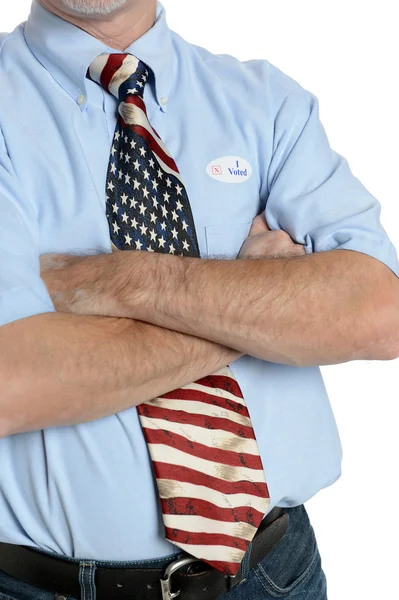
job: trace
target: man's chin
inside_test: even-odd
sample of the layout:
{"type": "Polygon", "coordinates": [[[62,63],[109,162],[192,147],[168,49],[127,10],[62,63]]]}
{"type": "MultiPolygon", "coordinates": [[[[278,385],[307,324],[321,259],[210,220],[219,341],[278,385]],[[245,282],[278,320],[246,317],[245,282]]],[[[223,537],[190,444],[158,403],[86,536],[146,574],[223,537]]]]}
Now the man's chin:
{"type": "Polygon", "coordinates": [[[62,0],[63,7],[71,14],[88,17],[100,17],[112,14],[116,12],[125,6],[127,0],[62,0]]]}

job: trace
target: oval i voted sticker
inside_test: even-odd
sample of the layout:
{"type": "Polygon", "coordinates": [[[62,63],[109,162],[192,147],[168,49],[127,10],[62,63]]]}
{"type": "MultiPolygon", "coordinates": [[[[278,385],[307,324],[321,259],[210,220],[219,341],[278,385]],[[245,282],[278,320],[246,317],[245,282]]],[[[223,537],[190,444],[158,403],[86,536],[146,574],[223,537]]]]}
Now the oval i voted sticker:
{"type": "Polygon", "coordinates": [[[219,158],[213,160],[207,165],[206,170],[207,174],[214,179],[226,183],[242,183],[248,180],[252,175],[252,168],[247,160],[236,156],[227,156],[219,158]]]}

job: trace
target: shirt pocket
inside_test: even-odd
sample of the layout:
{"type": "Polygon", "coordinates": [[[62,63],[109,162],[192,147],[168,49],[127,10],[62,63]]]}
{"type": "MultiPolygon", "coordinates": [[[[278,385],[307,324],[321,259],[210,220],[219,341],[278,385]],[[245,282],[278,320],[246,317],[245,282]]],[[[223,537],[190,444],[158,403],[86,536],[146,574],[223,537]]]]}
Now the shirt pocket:
{"type": "Polygon", "coordinates": [[[252,220],[247,220],[240,222],[229,222],[221,224],[205,226],[206,250],[207,258],[232,259],[236,259],[244,242],[248,236],[252,224],[252,220]]]}

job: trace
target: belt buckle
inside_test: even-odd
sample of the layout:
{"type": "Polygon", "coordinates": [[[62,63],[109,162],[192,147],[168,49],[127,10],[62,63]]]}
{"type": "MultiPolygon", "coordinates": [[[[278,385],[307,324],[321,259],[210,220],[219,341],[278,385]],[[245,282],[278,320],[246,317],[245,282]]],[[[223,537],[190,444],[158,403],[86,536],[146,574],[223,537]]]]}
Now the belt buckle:
{"type": "Polygon", "coordinates": [[[176,598],[181,594],[181,590],[176,592],[172,592],[171,583],[171,579],[172,575],[182,568],[186,566],[195,562],[203,562],[199,559],[190,557],[179,559],[169,565],[166,569],[164,574],[164,578],[160,580],[161,587],[162,593],[162,600],[172,600],[176,598]]]}

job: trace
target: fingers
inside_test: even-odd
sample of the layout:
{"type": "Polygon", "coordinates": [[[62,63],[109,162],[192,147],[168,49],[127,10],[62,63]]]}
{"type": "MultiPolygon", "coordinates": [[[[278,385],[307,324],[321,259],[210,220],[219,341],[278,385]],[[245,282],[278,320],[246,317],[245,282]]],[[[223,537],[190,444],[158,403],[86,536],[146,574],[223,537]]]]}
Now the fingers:
{"type": "Polygon", "coordinates": [[[40,265],[41,271],[50,270],[50,269],[59,268],[63,266],[66,260],[65,255],[53,253],[47,253],[49,254],[44,254],[40,256],[40,265]]]}
{"type": "Polygon", "coordinates": [[[285,256],[288,257],[304,256],[306,253],[305,249],[302,245],[298,244],[294,244],[288,251],[285,256]]]}
{"type": "Polygon", "coordinates": [[[266,219],[265,212],[263,212],[257,216],[253,219],[251,228],[250,233],[250,235],[254,235],[267,231],[271,231],[270,227],[269,227],[266,219]]]}
{"type": "Polygon", "coordinates": [[[247,237],[241,249],[239,257],[244,258],[257,258],[261,257],[268,258],[296,257],[305,255],[306,253],[304,246],[293,241],[289,234],[282,230],[278,230],[270,231],[266,230],[264,224],[258,219],[254,219],[254,223],[252,233],[247,237]]]}

